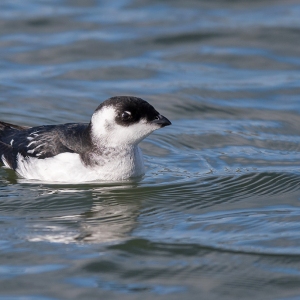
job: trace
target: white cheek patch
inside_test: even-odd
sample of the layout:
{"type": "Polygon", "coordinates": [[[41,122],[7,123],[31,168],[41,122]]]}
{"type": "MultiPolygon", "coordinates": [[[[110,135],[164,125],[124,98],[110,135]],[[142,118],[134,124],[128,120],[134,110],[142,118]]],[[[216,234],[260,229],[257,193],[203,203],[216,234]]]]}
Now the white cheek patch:
{"type": "Polygon", "coordinates": [[[159,126],[152,124],[147,123],[145,120],[141,120],[140,122],[133,124],[129,126],[124,126],[116,124],[113,128],[114,129],[109,132],[109,136],[105,139],[107,144],[113,147],[117,146],[128,145],[136,145],[140,142],[155,130],[159,128],[159,126]]]}
{"type": "Polygon", "coordinates": [[[108,132],[112,130],[113,126],[108,120],[106,120],[104,126],[106,131],[108,132]]]}
{"type": "Polygon", "coordinates": [[[92,117],[92,134],[94,138],[98,141],[100,147],[102,143],[102,145],[109,147],[120,147],[136,145],[155,130],[160,128],[160,125],[148,123],[145,119],[142,119],[137,123],[132,124],[128,126],[123,126],[116,123],[115,118],[117,114],[113,107],[104,107],[95,113],[92,117]]]}
{"type": "Polygon", "coordinates": [[[92,121],[93,133],[96,136],[100,135],[106,131],[109,131],[111,127],[115,122],[115,118],[116,114],[115,109],[111,107],[103,107],[102,109],[94,113],[91,120],[92,121]]]}

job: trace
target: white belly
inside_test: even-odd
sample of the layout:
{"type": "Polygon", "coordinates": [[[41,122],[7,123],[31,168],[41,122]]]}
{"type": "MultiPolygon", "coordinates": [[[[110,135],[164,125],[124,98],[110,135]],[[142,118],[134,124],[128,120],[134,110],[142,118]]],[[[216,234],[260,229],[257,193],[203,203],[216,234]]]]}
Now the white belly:
{"type": "Polygon", "coordinates": [[[104,165],[100,166],[85,166],[81,160],[79,154],[73,153],[62,153],[56,156],[44,159],[40,159],[29,157],[24,158],[19,153],[18,158],[18,165],[16,172],[21,176],[27,179],[36,179],[51,182],[57,182],[76,183],[89,181],[102,180],[116,181],[144,175],[144,165],[141,151],[137,146],[134,149],[117,159],[108,159],[104,165]]]}

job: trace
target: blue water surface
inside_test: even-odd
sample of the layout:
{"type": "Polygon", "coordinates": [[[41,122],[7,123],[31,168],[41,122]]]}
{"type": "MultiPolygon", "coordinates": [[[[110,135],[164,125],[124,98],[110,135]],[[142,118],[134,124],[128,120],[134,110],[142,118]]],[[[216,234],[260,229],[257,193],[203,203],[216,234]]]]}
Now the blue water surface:
{"type": "Polygon", "coordinates": [[[296,0],[278,1],[189,0],[185,1],[88,0],[16,1],[1,0],[0,9],[0,116],[3,121],[31,126],[72,122],[88,122],[95,108],[108,97],[119,95],[134,95],[147,100],[174,124],[150,135],[142,144],[147,171],[143,179],[117,183],[51,184],[21,179],[12,171],[0,168],[0,300],[119,299],[300,299],[300,133],[299,129],[300,119],[300,38],[300,2],[296,0]]]}

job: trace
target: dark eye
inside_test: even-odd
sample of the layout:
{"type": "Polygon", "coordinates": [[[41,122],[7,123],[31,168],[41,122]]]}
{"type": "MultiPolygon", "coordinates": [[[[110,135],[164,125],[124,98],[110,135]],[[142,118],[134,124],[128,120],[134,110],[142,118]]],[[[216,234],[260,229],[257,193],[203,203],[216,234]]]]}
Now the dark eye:
{"type": "Polygon", "coordinates": [[[131,119],[131,112],[127,111],[124,111],[122,114],[122,120],[126,121],[131,119]]]}

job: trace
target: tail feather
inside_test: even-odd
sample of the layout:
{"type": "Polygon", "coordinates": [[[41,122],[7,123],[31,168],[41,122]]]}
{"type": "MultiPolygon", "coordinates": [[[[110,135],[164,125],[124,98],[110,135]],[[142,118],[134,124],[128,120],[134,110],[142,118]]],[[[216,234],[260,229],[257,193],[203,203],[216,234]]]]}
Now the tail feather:
{"type": "Polygon", "coordinates": [[[31,127],[21,126],[12,124],[1,121],[0,122],[0,141],[4,142],[3,141],[3,138],[14,133],[25,130],[31,127]]]}
{"type": "Polygon", "coordinates": [[[26,126],[21,126],[8,123],[1,121],[0,122],[0,132],[8,129],[24,130],[25,130],[29,128],[31,128],[26,126]]]}
{"type": "Polygon", "coordinates": [[[6,167],[15,169],[15,162],[13,158],[13,149],[11,145],[5,142],[6,137],[11,136],[9,135],[14,135],[14,133],[28,129],[30,127],[16,125],[0,121],[0,163],[4,164],[6,167]]]}
{"type": "Polygon", "coordinates": [[[6,167],[10,168],[14,168],[14,162],[12,152],[12,146],[10,145],[8,145],[0,141],[0,163],[4,164],[6,167]]]}

